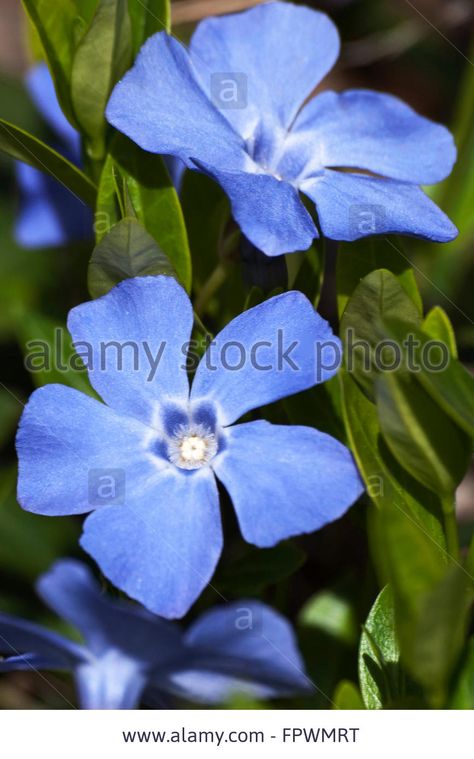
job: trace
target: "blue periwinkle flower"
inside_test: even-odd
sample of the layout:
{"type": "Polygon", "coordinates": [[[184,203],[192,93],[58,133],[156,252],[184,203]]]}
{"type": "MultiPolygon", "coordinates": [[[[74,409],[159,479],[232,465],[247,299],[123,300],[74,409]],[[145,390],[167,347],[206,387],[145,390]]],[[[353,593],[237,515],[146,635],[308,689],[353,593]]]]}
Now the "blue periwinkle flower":
{"type": "Polygon", "coordinates": [[[239,14],[203,20],[195,30],[188,52],[177,40],[163,32],[147,40],[134,65],[114,89],[106,111],[109,122],[147,151],[180,157],[190,169],[200,170],[215,179],[229,196],[234,217],[248,240],[269,256],[307,249],[319,232],[300,198],[300,192],[314,203],[323,235],[331,239],[352,241],[371,234],[400,233],[443,242],[454,239],[458,231],[442,211],[426,196],[420,186],[437,183],[450,174],[457,154],[450,131],[417,114],[410,107],[391,95],[356,89],[339,94],[330,90],[309,99],[313,91],[337,60],[340,44],[337,29],[325,14],[289,3],[271,2],[239,14]]]}
{"type": "Polygon", "coordinates": [[[340,342],[301,292],[287,292],[239,315],[212,341],[197,368],[190,392],[186,359],[193,323],[193,309],[187,294],[173,278],[161,276],[125,280],[100,299],[73,308],[67,323],[77,349],[87,363],[91,382],[105,404],[63,385],[50,384],[34,392],[23,414],[17,438],[19,465],[18,500],[25,509],[47,516],[94,512],[87,518],[81,544],[115,585],[163,617],[182,616],[210,580],[222,550],[222,533],[216,477],[225,486],[235,507],[242,534],[247,541],[261,547],[273,546],[280,540],[317,529],[341,516],[362,493],[361,481],[349,450],[334,438],[308,427],[274,425],[262,420],[230,426],[248,412],[333,377],[340,362],[340,342]]]}
{"type": "MultiPolygon", "coordinates": [[[[24,163],[16,162],[16,175],[20,193],[20,206],[15,226],[15,238],[20,245],[29,248],[36,248],[60,246],[70,242],[92,238],[92,213],[85,203],[58,181],[24,163]]],[[[57,99],[52,78],[46,63],[40,63],[28,73],[26,82],[29,93],[37,108],[57,138],[56,150],[78,166],[81,161],[81,146],[79,133],[72,127],[63,114],[57,99]]]]}
{"type": "Polygon", "coordinates": [[[201,703],[222,703],[238,692],[258,698],[273,698],[307,692],[311,689],[291,626],[284,618],[264,604],[254,601],[239,601],[215,608],[201,615],[185,632],[176,625],[153,615],[141,607],[105,596],[89,569],[78,561],[64,559],[57,562],[37,583],[38,593],[47,605],[82,634],[85,643],[80,644],[34,623],[0,613],[0,655],[0,673],[17,670],[67,670],[73,672],[81,705],[85,709],[132,709],[144,698],[155,702],[174,696],[201,703]]]}

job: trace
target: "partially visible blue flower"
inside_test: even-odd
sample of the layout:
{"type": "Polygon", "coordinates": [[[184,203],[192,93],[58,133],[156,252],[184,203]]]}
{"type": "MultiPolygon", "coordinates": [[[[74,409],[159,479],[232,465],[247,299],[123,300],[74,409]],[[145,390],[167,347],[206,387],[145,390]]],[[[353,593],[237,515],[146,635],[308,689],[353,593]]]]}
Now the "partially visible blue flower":
{"type": "MultiPolygon", "coordinates": [[[[29,248],[36,248],[60,246],[70,242],[92,238],[92,213],[85,203],[58,181],[24,163],[15,162],[16,176],[20,192],[20,206],[15,226],[15,238],[20,245],[29,248]]],[[[81,163],[81,147],[79,134],[69,123],[60,108],[49,69],[45,63],[40,63],[28,72],[26,83],[29,93],[37,108],[57,138],[55,149],[77,165],[81,163]]]]}
{"type": "Polygon", "coordinates": [[[91,383],[105,404],[65,386],[50,384],[34,392],[24,411],[16,440],[19,459],[18,500],[24,509],[47,516],[94,512],[87,518],[81,544],[115,585],[165,618],[183,616],[211,578],[222,550],[222,532],[216,476],[226,488],[236,510],[242,534],[247,541],[264,548],[291,536],[313,531],[340,517],[362,493],[362,483],[349,450],[334,438],[309,427],[274,425],[262,420],[233,424],[248,412],[333,377],[340,362],[340,342],[301,292],[287,292],[241,314],[225,327],[208,348],[197,369],[190,392],[186,359],[194,319],[190,298],[173,278],[161,276],[125,280],[101,298],[72,309],[67,323],[77,349],[88,366],[91,383]]]}
{"type": "Polygon", "coordinates": [[[87,709],[133,709],[142,699],[176,697],[207,704],[222,703],[238,692],[264,699],[305,693],[311,689],[291,626],[284,618],[267,606],[256,601],[239,601],[215,608],[205,613],[184,632],[178,626],[154,616],[141,607],[105,596],[89,569],[78,561],[64,559],[57,562],[37,583],[38,593],[48,606],[81,632],[84,642],[80,644],[34,623],[0,613],[0,654],[6,658],[0,661],[0,673],[18,670],[70,670],[74,675],[81,707],[87,709]]]}
{"type": "Polygon", "coordinates": [[[270,2],[239,14],[204,20],[196,29],[188,52],[177,40],[163,32],[147,40],[134,65],[114,89],[106,111],[109,122],[147,151],[178,156],[192,169],[203,171],[215,179],[229,196],[234,217],[248,240],[269,256],[307,249],[319,232],[299,196],[300,191],[315,204],[322,233],[330,239],[351,241],[372,234],[400,233],[443,242],[454,239],[458,231],[442,211],[425,195],[420,186],[438,183],[450,173],[457,154],[450,131],[416,113],[396,97],[366,90],[350,90],[340,94],[328,90],[308,101],[312,92],[336,62],[340,45],[337,29],[325,14],[292,3],[270,2]]]}

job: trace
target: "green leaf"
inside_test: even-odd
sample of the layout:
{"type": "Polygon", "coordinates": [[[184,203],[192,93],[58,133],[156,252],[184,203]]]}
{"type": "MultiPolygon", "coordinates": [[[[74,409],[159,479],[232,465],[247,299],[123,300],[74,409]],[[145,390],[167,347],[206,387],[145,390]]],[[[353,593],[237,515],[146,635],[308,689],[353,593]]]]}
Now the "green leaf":
{"type": "Polygon", "coordinates": [[[129,11],[132,27],[134,49],[135,55],[146,40],[152,35],[157,32],[164,31],[170,32],[171,28],[171,23],[170,4],[169,0],[128,0],[129,11]]]}
{"type": "Polygon", "coordinates": [[[341,336],[344,346],[344,360],[347,371],[351,373],[369,397],[373,398],[373,382],[379,371],[381,361],[380,356],[386,340],[392,337],[387,330],[386,319],[399,319],[414,327],[421,326],[420,312],[392,272],[384,270],[377,270],[365,277],[357,287],[347,305],[341,321],[341,336]]]}
{"type": "Polygon", "coordinates": [[[440,708],[445,701],[449,679],[461,653],[467,625],[469,609],[472,599],[472,582],[461,565],[450,562],[443,548],[430,534],[409,518],[394,504],[388,504],[378,514],[378,529],[375,535],[377,544],[376,550],[384,553],[388,577],[394,597],[396,626],[402,660],[414,679],[423,686],[433,707],[440,708]]]}
{"type": "Polygon", "coordinates": [[[262,592],[265,588],[286,579],[299,569],[304,563],[306,559],[306,554],[293,543],[286,541],[273,548],[263,549],[246,548],[244,555],[223,569],[217,581],[219,589],[233,595],[244,596],[262,592]]]}
{"type": "Polygon", "coordinates": [[[449,704],[449,708],[454,709],[470,710],[474,709],[474,636],[469,641],[461,668],[457,678],[451,699],[449,704]]]}
{"type": "Polygon", "coordinates": [[[91,295],[95,298],[105,294],[113,287],[121,281],[128,278],[139,276],[164,274],[175,277],[175,272],[169,260],[152,237],[136,219],[124,219],[117,223],[94,249],[89,266],[88,283],[91,295]]]}
{"type": "Polygon", "coordinates": [[[420,314],[422,313],[422,303],[421,298],[410,262],[403,252],[402,243],[397,238],[396,243],[387,238],[373,237],[350,243],[340,243],[337,260],[337,291],[338,313],[341,318],[347,304],[354,291],[363,279],[373,271],[383,269],[388,270],[394,275],[405,292],[413,302],[420,314]]]}
{"type": "Polygon", "coordinates": [[[134,213],[170,260],[182,284],[189,292],[191,285],[191,258],[186,229],[179,199],[161,157],[144,152],[134,143],[121,135],[117,134],[112,142],[111,152],[114,162],[108,159],[104,168],[101,183],[101,193],[97,210],[101,219],[106,220],[109,213],[114,221],[117,213],[117,191],[121,194],[122,205],[125,209],[124,193],[132,204],[134,213]],[[116,199],[112,198],[114,185],[116,189],[116,199]]]}
{"type": "Polygon", "coordinates": [[[437,404],[424,389],[413,375],[397,373],[385,373],[378,376],[376,383],[377,408],[382,434],[393,455],[408,472],[426,487],[436,492],[447,494],[453,493],[457,486],[463,478],[469,464],[471,449],[470,440],[466,435],[437,404]]]}
{"type": "Polygon", "coordinates": [[[1,388],[0,391],[0,446],[3,446],[8,440],[14,431],[14,430],[22,409],[21,401],[20,403],[15,396],[5,389],[1,388]]]}
{"type": "Polygon", "coordinates": [[[16,126],[0,119],[0,150],[17,160],[22,161],[37,169],[50,175],[62,184],[80,199],[94,208],[96,197],[96,187],[82,171],[61,155],[40,140],[16,126]]]}
{"type": "Polygon", "coordinates": [[[354,606],[350,599],[335,589],[328,589],[315,594],[304,605],[298,617],[299,624],[316,629],[337,640],[349,646],[356,645],[358,634],[358,624],[354,606]]]}
{"type": "Polygon", "coordinates": [[[342,680],[338,685],[333,697],[334,709],[347,710],[361,710],[365,709],[364,703],[360,692],[356,685],[350,681],[346,680],[342,680]]]}
{"type": "Polygon", "coordinates": [[[73,63],[71,75],[71,97],[77,120],[88,141],[88,154],[92,160],[101,161],[105,154],[105,132],[107,127],[104,113],[112,88],[129,67],[132,60],[131,30],[127,0],[100,0],[96,12],[88,29],[78,46],[73,63]]]}
{"type": "Polygon", "coordinates": [[[435,306],[430,311],[425,318],[422,325],[423,332],[431,338],[435,340],[439,340],[447,345],[453,358],[458,359],[455,333],[451,323],[445,311],[439,306],[435,306]]]}
{"type": "Polygon", "coordinates": [[[30,20],[38,34],[55,83],[57,95],[63,111],[72,124],[77,128],[70,93],[70,82],[73,60],[78,40],[84,31],[84,22],[78,14],[78,9],[75,0],[23,0],[23,4],[30,20]]]}
{"type": "Polygon", "coordinates": [[[43,315],[29,312],[20,316],[17,323],[17,332],[25,359],[25,366],[28,370],[35,385],[39,387],[49,383],[64,384],[97,398],[88,381],[87,372],[82,362],[75,353],[69,333],[66,327],[43,315]]]}
{"type": "Polygon", "coordinates": [[[395,618],[392,594],[390,589],[387,585],[381,592],[377,598],[369,614],[361,636],[358,663],[360,688],[366,709],[381,709],[403,699],[405,695],[403,670],[400,664],[400,652],[395,630],[395,618]]]}
{"type": "Polygon", "coordinates": [[[406,519],[415,523],[421,531],[430,536],[443,554],[446,550],[446,543],[443,530],[443,511],[441,503],[437,495],[425,488],[413,478],[400,466],[387,447],[381,435],[376,406],[367,398],[353,379],[344,372],[341,375],[343,414],[350,447],[355,457],[369,496],[379,509],[384,510],[392,505],[404,515],[406,519]]]}

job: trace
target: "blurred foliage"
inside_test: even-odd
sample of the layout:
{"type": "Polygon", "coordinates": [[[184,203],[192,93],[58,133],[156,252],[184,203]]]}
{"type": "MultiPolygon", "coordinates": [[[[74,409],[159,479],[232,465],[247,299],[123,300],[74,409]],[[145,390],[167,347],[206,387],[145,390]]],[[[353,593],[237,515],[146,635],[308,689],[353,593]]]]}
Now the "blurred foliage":
{"type": "MultiPolygon", "coordinates": [[[[376,239],[340,245],[336,265],[331,268],[331,251],[317,247],[278,263],[288,285],[303,290],[339,330],[343,341],[366,339],[370,346],[370,372],[361,371],[360,355],[332,381],[261,411],[265,418],[285,423],[313,425],[350,444],[368,493],[344,518],[320,532],[262,551],[244,545],[224,492],[222,496],[227,549],[212,584],[200,598],[191,616],[224,598],[258,596],[294,620],[315,696],[271,705],[310,708],[474,708],[474,650],[473,625],[474,541],[467,554],[473,524],[463,528],[461,546],[454,512],[455,492],[468,467],[474,428],[474,381],[466,368],[474,362],[474,315],[472,297],[474,258],[474,53],[471,22],[454,23],[446,3],[425,3],[432,25],[400,0],[323,1],[306,3],[331,12],[344,40],[342,59],[328,84],[337,88],[360,86],[392,91],[432,119],[451,125],[460,155],[452,176],[429,192],[460,228],[459,238],[444,247],[411,239],[376,239]],[[449,360],[442,372],[407,373],[403,342],[409,332],[418,338],[422,349],[428,338],[441,340],[449,349],[449,360]],[[373,351],[380,340],[395,341],[405,358],[399,371],[379,373],[374,363],[373,351]]],[[[100,294],[125,277],[143,273],[174,272],[193,296],[200,332],[214,333],[236,314],[269,296],[265,289],[250,280],[226,197],[218,186],[202,175],[186,172],[179,198],[161,158],[143,152],[107,127],[103,113],[109,93],[149,35],[169,26],[169,4],[164,0],[23,0],[33,47],[30,59],[47,58],[64,112],[83,137],[84,169],[78,169],[51,148],[51,134],[31,103],[21,82],[0,74],[0,344],[2,375],[0,382],[0,608],[39,620],[42,612],[30,584],[57,556],[75,554],[81,521],[39,517],[22,511],[15,502],[14,430],[23,405],[34,386],[57,381],[93,394],[83,369],[69,367],[72,351],[64,326],[69,308],[100,294]],[[77,244],[54,250],[24,251],[12,239],[18,204],[10,156],[29,161],[55,175],[96,210],[96,246],[77,244]],[[32,363],[33,340],[46,344],[51,363],[32,363]]],[[[0,684],[0,708],[64,707],[54,690],[27,673],[6,677],[0,684]]],[[[261,708],[268,705],[236,699],[228,708],[261,708]]],[[[193,23],[175,29],[180,38],[189,39],[193,23]]],[[[61,688],[74,700],[69,682],[60,679],[61,688]]]]}

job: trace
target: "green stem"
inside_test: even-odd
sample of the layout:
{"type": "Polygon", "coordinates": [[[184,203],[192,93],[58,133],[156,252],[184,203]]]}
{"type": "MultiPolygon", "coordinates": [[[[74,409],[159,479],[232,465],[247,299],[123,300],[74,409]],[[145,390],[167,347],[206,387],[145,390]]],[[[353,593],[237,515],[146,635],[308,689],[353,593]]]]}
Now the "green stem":
{"type": "Polygon", "coordinates": [[[228,274],[229,268],[220,262],[215,268],[208,279],[204,284],[197,297],[194,306],[195,311],[198,316],[202,315],[209,301],[212,297],[220,288],[226,280],[228,274]]]}
{"type": "Polygon", "coordinates": [[[448,552],[452,558],[459,558],[459,543],[458,528],[456,519],[454,498],[448,495],[442,497],[442,503],[444,518],[444,523],[446,540],[448,552]]]}

